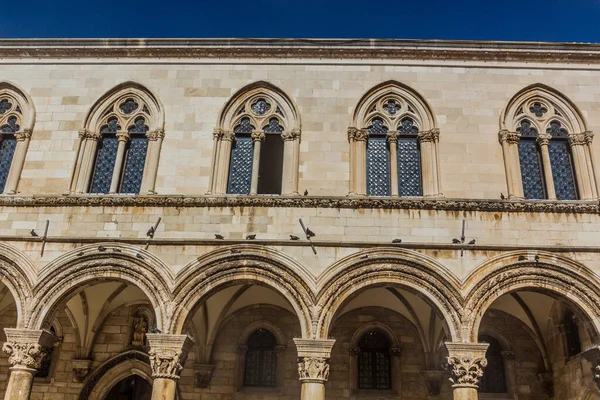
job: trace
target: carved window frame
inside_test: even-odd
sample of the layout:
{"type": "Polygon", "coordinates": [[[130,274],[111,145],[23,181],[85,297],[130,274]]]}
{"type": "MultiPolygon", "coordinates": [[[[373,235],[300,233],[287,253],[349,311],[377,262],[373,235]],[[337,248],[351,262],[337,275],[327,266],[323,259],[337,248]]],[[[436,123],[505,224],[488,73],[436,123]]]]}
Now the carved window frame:
{"type": "Polygon", "coordinates": [[[257,394],[284,394],[285,370],[286,362],[285,358],[286,354],[286,339],[281,330],[277,325],[265,320],[261,320],[250,324],[243,331],[238,341],[236,348],[235,384],[236,392],[252,393],[257,394]],[[259,329],[267,330],[275,336],[276,342],[275,349],[277,354],[276,385],[271,387],[253,387],[244,385],[247,345],[248,338],[259,329]]]}
{"type": "Polygon", "coordinates": [[[15,147],[3,192],[5,194],[13,194],[17,193],[18,185],[25,161],[26,155],[32,134],[35,121],[35,108],[32,99],[27,93],[16,86],[8,82],[0,82],[0,101],[6,105],[10,104],[10,108],[2,107],[4,111],[0,113],[0,133],[2,128],[8,126],[9,122],[15,123],[18,129],[10,132],[14,135],[16,142],[15,147]]]}
{"type": "Polygon", "coordinates": [[[558,123],[565,134],[565,138],[568,142],[570,160],[565,160],[571,163],[577,200],[591,200],[598,199],[600,185],[591,147],[593,138],[593,133],[587,129],[586,123],[580,110],[564,95],[551,87],[541,84],[535,84],[525,88],[512,97],[501,114],[500,123],[499,140],[502,147],[507,185],[508,198],[525,200],[525,194],[521,172],[521,165],[519,157],[519,143],[527,138],[521,133],[523,123],[530,124],[531,128],[537,132],[536,142],[541,165],[541,172],[546,200],[557,200],[548,146],[555,141],[556,137],[550,134],[552,125],[558,123]]]}
{"type": "Polygon", "coordinates": [[[367,143],[370,135],[369,128],[376,117],[382,119],[388,130],[387,134],[390,156],[390,187],[391,196],[395,197],[399,196],[398,165],[396,154],[396,149],[398,138],[404,135],[402,120],[410,119],[417,130],[416,137],[419,149],[420,159],[421,193],[423,197],[442,197],[439,155],[439,138],[440,132],[433,112],[431,108],[421,95],[411,88],[398,82],[388,81],[377,86],[368,91],[359,102],[353,115],[352,124],[348,129],[348,139],[350,143],[350,188],[349,195],[367,196],[367,143]],[[386,110],[385,106],[390,100],[401,106],[392,113],[386,110]]]}
{"type": "Polygon", "coordinates": [[[135,125],[136,120],[143,117],[147,128],[145,132],[147,143],[146,156],[139,194],[156,194],[155,187],[161,148],[164,137],[164,110],[157,97],[148,88],[134,82],[126,82],[112,89],[101,97],[90,110],[86,118],[83,129],[79,133],[76,149],[76,154],[69,186],[69,193],[74,194],[89,193],[94,170],[99,141],[102,139],[102,131],[107,125],[109,119],[117,119],[118,131],[114,132],[119,142],[113,176],[108,194],[117,194],[125,162],[126,153],[132,130],[129,128],[135,125]],[[134,100],[139,106],[129,114],[119,107],[130,99],[134,100]]]}
{"type": "Polygon", "coordinates": [[[301,123],[299,114],[296,106],[288,96],[280,89],[269,83],[261,81],[247,86],[237,92],[225,105],[220,114],[217,126],[213,133],[213,151],[208,194],[227,194],[232,148],[236,138],[235,130],[242,119],[248,118],[253,129],[248,135],[252,138],[253,146],[252,172],[249,195],[257,195],[258,181],[258,170],[260,166],[261,158],[265,159],[266,154],[261,154],[261,143],[265,137],[265,128],[268,124],[270,118],[277,118],[283,129],[280,136],[284,142],[281,191],[281,195],[298,195],[298,176],[301,133],[301,123]],[[269,110],[264,114],[258,114],[252,110],[252,106],[261,99],[266,100],[270,106],[269,110]]]}

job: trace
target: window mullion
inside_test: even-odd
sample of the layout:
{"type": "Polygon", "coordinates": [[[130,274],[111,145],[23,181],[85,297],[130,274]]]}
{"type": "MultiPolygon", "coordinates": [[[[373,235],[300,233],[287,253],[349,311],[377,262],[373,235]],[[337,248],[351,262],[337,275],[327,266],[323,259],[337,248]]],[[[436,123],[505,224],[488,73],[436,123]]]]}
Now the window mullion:
{"type": "Polygon", "coordinates": [[[252,139],[254,144],[253,149],[253,162],[252,169],[251,182],[250,195],[257,195],[259,173],[260,161],[261,144],[265,137],[264,133],[260,131],[252,131],[252,139]]]}
{"type": "Polygon", "coordinates": [[[387,138],[390,154],[389,160],[390,166],[391,195],[392,196],[399,196],[398,173],[398,159],[397,155],[398,133],[395,131],[388,131],[387,138]]]}
{"type": "Polygon", "coordinates": [[[117,193],[120,185],[125,155],[126,145],[129,138],[129,133],[125,131],[121,131],[116,134],[118,140],[117,155],[116,154],[115,165],[113,171],[110,188],[109,190],[109,194],[113,194],[117,193]]]}
{"type": "Polygon", "coordinates": [[[556,200],[556,196],[553,178],[548,147],[548,144],[551,138],[551,134],[545,134],[539,133],[537,139],[540,149],[542,160],[544,179],[545,184],[546,188],[547,198],[550,200],[556,200]]]}

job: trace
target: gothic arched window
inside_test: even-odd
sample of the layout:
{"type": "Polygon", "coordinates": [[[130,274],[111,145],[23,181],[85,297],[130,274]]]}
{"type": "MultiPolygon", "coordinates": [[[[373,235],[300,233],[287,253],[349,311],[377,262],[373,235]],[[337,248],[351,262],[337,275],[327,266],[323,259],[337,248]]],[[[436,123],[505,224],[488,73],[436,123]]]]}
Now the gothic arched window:
{"type": "Polygon", "coordinates": [[[529,199],[572,200],[597,198],[598,193],[591,154],[592,133],[586,130],[583,119],[571,103],[553,90],[542,85],[537,85],[524,90],[512,99],[503,114],[501,122],[504,128],[500,132],[500,141],[502,145],[506,167],[509,197],[529,199]]]}
{"type": "Polygon", "coordinates": [[[29,96],[14,86],[4,82],[0,82],[0,193],[7,193],[12,194],[16,193],[17,185],[20,177],[32,131],[34,118],[33,113],[33,105],[29,96]]]}
{"type": "Polygon", "coordinates": [[[121,193],[126,194],[153,194],[161,144],[164,136],[162,112],[156,98],[140,85],[129,83],[115,88],[95,104],[86,121],[86,128],[80,132],[80,141],[76,164],[71,185],[71,192],[109,194],[121,193]]]}
{"type": "Polygon", "coordinates": [[[580,353],[581,351],[581,341],[580,339],[576,315],[570,310],[566,309],[564,316],[563,322],[564,332],[566,340],[567,353],[567,357],[571,357],[580,353]]]}
{"type": "Polygon", "coordinates": [[[505,366],[500,343],[494,338],[488,335],[480,335],[478,341],[481,342],[489,343],[489,346],[486,352],[487,365],[483,375],[480,380],[479,387],[479,392],[484,393],[506,393],[507,391],[505,366]]]}
{"type": "Polygon", "coordinates": [[[438,145],[439,131],[435,126],[433,115],[424,101],[414,91],[394,82],[381,85],[373,90],[360,101],[354,116],[355,127],[349,128],[351,175],[351,194],[365,194],[371,196],[436,196],[440,194],[440,182],[438,170],[438,145]]]}
{"type": "Polygon", "coordinates": [[[247,348],[244,365],[244,386],[261,387],[271,387],[276,385],[277,363],[277,354],[276,350],[277,340],[273,333],[266,329],[261,328],[253,332],[248,338],[246,344],[247,348]]]}
{"type": "Polygon", "coordinates": [[[387,390],[391,389],[391,372],[390,343],[388,338],[382,333],[378,331],[369,331],[362,336],[358,343],[358,389],[377,390],[387,390]]]}
{"type": "Polygon", "coordinates": [[[241,90],[228,102],[220,116],[219,127],[215,129],[214,138],[213,166],[210,184],[210,193],[223,194],[297,194],[297,184],[300,133],[298,115],[290,100],[277,88],[264,82],[259,82],[241,90]]]}

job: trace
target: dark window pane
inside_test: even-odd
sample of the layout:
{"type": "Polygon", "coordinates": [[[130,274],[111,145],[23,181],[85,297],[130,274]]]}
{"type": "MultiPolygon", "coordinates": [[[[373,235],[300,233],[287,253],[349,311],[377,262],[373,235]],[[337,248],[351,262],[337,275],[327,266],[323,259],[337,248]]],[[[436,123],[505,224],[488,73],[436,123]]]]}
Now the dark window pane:
{"type": "Polygon", "coordinates": [[[390,196],[390,178],[389,155],[386,137],[369,137],[367,144],[366,163],[367,161],[367,195],[372,196],[390,196]]]}
{"type": "Polygon", "coordinates": [[[567,309],[565,312],[563,321],[564,331],[566,336],[567,348],[567,356],[571,357],[580,353],[581,351],[581,344],[577,322],[577,318],[573,312],[567,309]]]}
{"type": "Polygon", "coordinates": [[[397,146],[398,180],[399,196],[422,196],[422,182],[421,175],[420,154],[418,142],[416,138],[399,138],[397,146]]]}
{"type": "Polygon", "coordinates": [[[249,194],[250,190],[253,159],[253,143],[251,137],[237,137],[237,140],[232,145],[229,175],[227,194],[249,194]]]}
{"type": "Polygon", "coordinates": [[[576,200],[577,196],[572,164],[567,142],[560,140],[551,140],[548,145],[550,160],[555,191],[558,200],[576,200]]]}
{"type": "Polygon", "coordinates": [[[361,339],[359,343],[360,352],[358,356],[358,389],[387,390],[391,389],[391,379],[390,346],[389,341],[385,335],[377,331],[372,331],[365,334],[361,339]]]}
{"type": "Polygon", "coordinates": [[[147,151],[148,144],[148,140],[145,135],[132,135],[128,143],[128,148],[125,159],[125,163],[123,171],[123,175],[122,184],[120,192],[125,193],[138,194],[140,191],[147,151]]]}
{"type": "Polygon", "coordinates": [[[3,133],[14,133],[19,131],[20,127],[18,124],[17,118],[13,116],[14,117],[9,117],[7,121],[7,124],[1,127],[0,128],[0,132],[3,133]]]}
{"type": "MultiPolygon", "coordinates": [[[[54,347],[51,347],[48,351],[43,359],[41,364],[35,375],[35,377],[43,378],[47,378],[49,375],[54,351],[54,347]]],[[[50,331],[52,334],[56,334],[54,326],[51,326],[50,331]]]]}
{"type": "Polygon", "coordinates": [[[90,191],[90,193],[101,193],[106,194],[109,192],[112,178],[112,176],[115,165],[118,143],[116,136],[112,134],[104,134],[98,144],[98,147],[90,191]]]}
{"type": "Polygon", "coordinates": [[[1,139],[0,146],[0,194],[4,191],[5,186],[12,162],[16,146],[16,137],[12,134],[3,134],[1,139]]]}
{"type": "Polygon", "coordinates": [[[259,167],[259,175],[257,191],[258,194],[281,194],[284,143],[280,135],[266,134],[264,140],[261,145],[261,151],[259,167]]]}
{"type": "Polygon", "coordinates": [[[521,140],[518,145],[520,165],[521,171],[524,195],[525,199],[545,199],[546,197],[542,177],[542,171],[536,144],[533,140],[521,140]]]}
{"type": "Polygon", "coordinates": [[[517,128],[517,132],[521,134],[522,137],[536,137],[537,135],[537,130],[532,126],[531,122],[527,120],[522,120],[520,124],[521,125],[517,128]]]}
{"type": "Polygon", "coordinates": [[[506,393],[507,391],[505,375],[505,368],[503,359],[501,346],[497,340],[490,336],[486,335],[479,335],[479,342],[485,342],[490,344],[486,352],[486,358],[488,363],[485,369],[479,385],[479,392],[484,393],[506,393]]]}
{"type": "Polygon", "coordinates": [[[244,386],[276,386],[276,380],[277,359],[276,348],[276,338],[271,332],[265,329],[259,329],[250,335],[247,341],[247,350],[245,359],[244,378],[244,386]]]}

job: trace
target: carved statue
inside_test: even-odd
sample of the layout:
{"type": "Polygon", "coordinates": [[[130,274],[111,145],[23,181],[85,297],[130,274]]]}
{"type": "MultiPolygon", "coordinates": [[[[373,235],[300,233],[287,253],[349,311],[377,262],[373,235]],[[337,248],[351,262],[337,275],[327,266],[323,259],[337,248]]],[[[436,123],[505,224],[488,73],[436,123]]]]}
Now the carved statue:
{"type": "Polygon", "coordinates": [[[138,316],[135,320],[134,331],[133,329],[132,346],[143,346],[145,342],[145,336],[148,331],[149,324],[144,315],[138,314],[138,316]]]}

